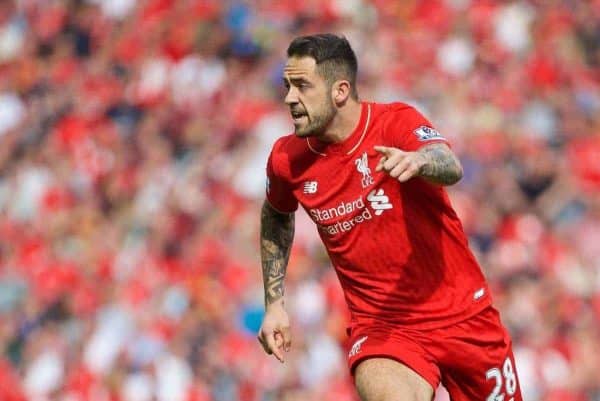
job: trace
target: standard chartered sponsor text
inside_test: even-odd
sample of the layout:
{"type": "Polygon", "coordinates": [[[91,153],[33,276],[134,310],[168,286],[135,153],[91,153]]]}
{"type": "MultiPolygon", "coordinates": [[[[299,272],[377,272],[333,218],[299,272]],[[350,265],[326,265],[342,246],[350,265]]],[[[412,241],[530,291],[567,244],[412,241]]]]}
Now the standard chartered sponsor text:
{"type": "Polygon", "coordinates": [[[320,230],[330,235],[333,235],[349,231],[357,225],[367,220],[371,220],[373,216],[369,208],[365,206],[362,196],[360,196],[356,199],[349,202],[341,202],[337,206],[324,209],[310,209],[309,214],[318,226],[320,230]],[[352,217],[348,219],[339,221],[333,224],[323,224],[325,221],[340,217],[346,216],[347,215],[352,215],[352,217]]]}

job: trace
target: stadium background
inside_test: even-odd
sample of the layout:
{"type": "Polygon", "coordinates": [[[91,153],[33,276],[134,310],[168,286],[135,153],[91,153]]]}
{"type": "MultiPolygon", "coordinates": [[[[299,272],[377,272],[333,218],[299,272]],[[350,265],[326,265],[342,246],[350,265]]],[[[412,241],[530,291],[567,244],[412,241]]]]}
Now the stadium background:
{"type": "MultiPolygon", "coordinates": [[[[262,292],[258,250],[258,213],[263,192],[265,160],[273,140],[292,129],[282,101],[281,71],[287,42],[297,34],[330,31],[347,35],[359,55],[360,94],[363,99],[414,103],[451,141],[465,168],[465,178],[449,192],[495,294],[495,301],[512,333],[524,397],[529,401],[598,401],[600,393],[600,1],[568,0],[491,1],[487,0],[311,0],[140,0],[5,0],[0,5],[0,401],[195,401],[356,400],[345,369],[345,306],[335,278],[308,218],[299,214],[295,246],[288,271],[287,290],[295,340],[284,366],[265,356],[255,338],[262,314],[262,292]]],[[[437,400],[448,399],[440,390],[437,400]]]]}

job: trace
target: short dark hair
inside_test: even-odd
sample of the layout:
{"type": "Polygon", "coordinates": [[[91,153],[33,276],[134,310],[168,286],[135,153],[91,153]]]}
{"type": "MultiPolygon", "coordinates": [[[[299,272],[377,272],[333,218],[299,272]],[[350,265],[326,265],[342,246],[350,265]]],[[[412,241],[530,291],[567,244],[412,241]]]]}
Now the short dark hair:
{"type": "Polygon", "coordinates": [[[356,81],[358,65],[356,56],[348,41],[345,37],[327,33],[296,37],[290,44],[287,50],[287,57],[302,57],[307,56],[315,59],[317,66],[317,70],[330,85],[337,80],[342,79],[348,80],[351,85],[351,95],[354,99],[358,98],[356,86],[356,81]]]}

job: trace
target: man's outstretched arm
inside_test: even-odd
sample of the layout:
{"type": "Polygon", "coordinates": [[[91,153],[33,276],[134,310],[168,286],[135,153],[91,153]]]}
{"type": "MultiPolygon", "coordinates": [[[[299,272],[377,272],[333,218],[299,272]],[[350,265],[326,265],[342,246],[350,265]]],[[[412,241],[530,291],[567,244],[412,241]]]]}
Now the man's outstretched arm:
{"type": "Polygon", "coordinates": [[[404,182],[416,176],[420,176],[431,182],[442,185],[451,185],[459,181],[462,177],[463,172],[462,167],[458,159],[447,145],[443,143],[435,143],[421,147],[418,151],[412,152],[406,152],[394,147],[379,146],[375,146],[375,150],[383,155],[376,168],[376,171],[386,170],[392,177],[397,178],[400,182],[404,182]]]}
{"type": "Polygon", "coordinates": [[[289,351],[291,344],[291,338],[289,318],[284,308],[283,298],[284,294],[284,280],[294,235],[295,219],[293,213],[281,213],[274,209],[266,200],[261,210],[261,224],[260,243],[265,302],[265,315],[258,336],[259,341],[267,354],[274,354],[279,361],[284,362],[282,350],[289,351]]]}

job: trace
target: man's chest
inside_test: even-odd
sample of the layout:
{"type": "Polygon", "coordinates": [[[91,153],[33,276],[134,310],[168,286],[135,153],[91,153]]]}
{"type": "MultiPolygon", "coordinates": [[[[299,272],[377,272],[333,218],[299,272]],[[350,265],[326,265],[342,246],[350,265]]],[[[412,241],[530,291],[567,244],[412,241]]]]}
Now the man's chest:
{"type": "Polygon", "coordinates": [[[375,170],[380,157],[376,151],[364,148],[352,155],[328,155],[320,158],[308,168],[293,179],[293,189],[296,199],[307,209],[314,207],[323,207],[333,202],[355,198],[370,191],[385,178],[384,174],[375,170]]]}
{"type": "Polygon", "coordinates": [[[387,219],[400,211],[399,183],[382,171],[375,171],[381,156],[373,147],[378,144],[376,139],[367,141],[354,152],[350,154],[338,154],[322,156],[317,159],[299,174],[292,179],[294,196],[321,230],[331,235],[341,234],[375,219],[383,218],[387,219]]]}

